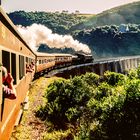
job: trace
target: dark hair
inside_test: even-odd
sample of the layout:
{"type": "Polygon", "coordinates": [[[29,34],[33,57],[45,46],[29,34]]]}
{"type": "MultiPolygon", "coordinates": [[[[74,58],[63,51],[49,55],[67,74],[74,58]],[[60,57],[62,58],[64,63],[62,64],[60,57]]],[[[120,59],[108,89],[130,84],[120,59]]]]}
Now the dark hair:
{"type": "Polygon", "coordinates": [[[2,66],[2,76],[5,77],[6,77],[7,73],[7,69],[6,68],[2,66]]]}

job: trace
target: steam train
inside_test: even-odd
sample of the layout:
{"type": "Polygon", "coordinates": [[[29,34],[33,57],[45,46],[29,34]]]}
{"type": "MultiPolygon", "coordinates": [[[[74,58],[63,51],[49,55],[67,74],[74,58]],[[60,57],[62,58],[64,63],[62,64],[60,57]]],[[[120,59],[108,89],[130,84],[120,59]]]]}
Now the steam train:
{"type": "Polygon", "coordinates": [[[86,63],[91,63],[93,60],[92,55],[88,55],[79,53],[74,54],[76,55],[66,54],[50,54],[38,52],[36,54],[36,61],[35,76],[41,75],[41,74],[49,72],[51,70],[57,69],[73,65],[81,64],[86,63]]]}
{"type": "Polygon", "coordinates": [[[79,55],[61,54],[53,54],[37,53],[33,52],[19,33],[14,25],[8,17],[1,7],[0,8],[0,140],[8,140],[10,137],[12,131],[15,124],[19,119],[19,118],[22,113],[22,106],[26,96],[27,96],[29,88],[29,86],[35,75],[39,75],[43,73],[45,73],[53,69],[57,69],[68,66],[76,64],[83,62],[83,63],[92,61],[93,60],[91,55],[85,55],[81,54],[78,56],[79,55]],[[17,94],[17,98],[15,100],[11,100],[7,98],[4,98],[3,94],[2,83],[2,65],[7,68],[8,72],[13,76],[14,82],[14,86],[16,90],[17,94]],[[26,65],[32,65],[32,61],[35,64],[32,72],[28,72],[27,69],[26,65]]]}

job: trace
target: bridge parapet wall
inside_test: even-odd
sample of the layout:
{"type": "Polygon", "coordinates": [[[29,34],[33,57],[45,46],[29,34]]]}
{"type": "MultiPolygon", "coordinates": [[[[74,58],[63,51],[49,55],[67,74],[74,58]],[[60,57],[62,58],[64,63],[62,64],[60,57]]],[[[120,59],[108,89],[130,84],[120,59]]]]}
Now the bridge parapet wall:
{"type": "Polygon", "coordinates": [[[134,69],[138,67],[140,63],[140,56],[136,57],[130,57],[118,58],[110,60],[110,59],[108,60],[96,61],[93,63],[77,65],[68,67],[68,68],[61,69],[58,71],[56,72],[55,70],[55,74],[51,73],[53,75],[61,76],[67,78],[69,78],[70,74],[72,76],[84,74],[87,72],[93,72],[100,75],[103,75],[105,71],[109,71],[116,72],[120,73],[127,74],[130,69],[134,69]]]}

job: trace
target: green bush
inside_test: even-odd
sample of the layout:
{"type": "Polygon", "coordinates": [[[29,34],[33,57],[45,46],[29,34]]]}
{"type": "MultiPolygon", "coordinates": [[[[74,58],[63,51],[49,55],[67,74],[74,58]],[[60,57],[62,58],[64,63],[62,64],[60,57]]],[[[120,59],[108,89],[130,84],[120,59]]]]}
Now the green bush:
{"type": "MultiPolygon", "coordinates": [[[[37,111],[37,114],[42,114],[42,110],[44,110],[43,118],[42,116],[41,116],[43,120],[47,120],[46,119],[61,127],[61,125],[64,125],[69,122],[74,123],[80,117],[82,113],[82,109],[86,104],[91,97],[92,95],[90,87],[80,78],[82,77],[74,77],[73,79],[67,80],[60,80],[56,81],[50,85],[49,85],[48,89],[46,93],[46,98],[49,100],[44,108],[37,111]]],[[[37,115],[39,116],[41,115],[37,115]]]]}
{"type": "Polygon", "coordinates": [[[48,101],[45,106],[41,106],[37,113],[42,119],[52,121],[53,125],[58,127],[59,129],[66,128],[67,124],[73,125],[73,130],[75,129],[74,133],[70,134],[71,138],[76,140],[80,139],[103,140],[125,140],[127,139],[136,140],[140,139],[140,80],[138,76],[139,69],[134,71],[130,71],[127,77],[122,74],[111,72],[106,72],[102,81],[100,80],[101,78],[97,75],[92,73],[88,73],[83,76],[77,76],[68,80],[60,80],[56,81],[49,86],[45,96],[48,101]]]}
{"type": "Polygon", "coordinates": [[[100,76],[94,73],[86,73],[86,74],[82,76],[82,78],[88,85],[95,86],[93,85],[98,86],[100,78],[100,76]]]}
{"type": "Polygon", "coordinates": [[[104,82],[102,83],[98,86],[96,93],[95,91],[95,93],[94,98],[98,100],[100,100],[105,97],[107,97],[112,94],[112,89],[113,89],[110,85],[105,82],[104,82]]]}
{"type": "Polygon", "coordinates": [[[133,79],[138,78],[138,70],[132,69],[128,72],[128,77],[129,79],[133,79]]]}
{"type": "Polygon", "coordinates": [[[139,65],[136,71],[137,71],[137,76],[140,80],[140,65],[139,65]]]}
{"type": "Polygon", "coordinates": [[[140,94],[140,80],[132,80],[134,81],[129,81],[125,88],[125,94],[121,94],[118,96],[113,96],[106,99],[106,101],[101,104],[102,112],[100,118],[100,124],[96,130],[97,131],[91,131],[91,135],[92,139],[103,139],[116,140],[120,139],[124,140],[128,139],[132,140],[136,140],[140,138],[140,94]]]}
{"type": "Polygon", "coordinates": [[[125,77],[126,79],[125,75],[118,73],[106,71],[104,74],[104,79],[108,84],[113,86],[118,85],[122,85],[125,81],[125,77]]]}
{"type": "Polygon", "coordinates": [[[62,131],[56,131],[49,133],[44,133],[42,137],[43,140],[62,140],[73,139],[73,135],[71,135],[71,131],[70,130],[64,131],[60,130],[62,131]]]}

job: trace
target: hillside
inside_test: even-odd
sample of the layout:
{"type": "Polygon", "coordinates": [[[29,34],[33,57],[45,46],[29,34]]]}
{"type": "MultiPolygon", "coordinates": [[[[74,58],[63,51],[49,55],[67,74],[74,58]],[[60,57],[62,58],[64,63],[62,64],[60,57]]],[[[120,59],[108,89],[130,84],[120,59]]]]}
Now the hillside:
{"type": "Polygon", "coordinates": [[[129,24],[127,25],[123,25],[124,27],[128,27],[129,31],[125,32],[121,32],[120,30],[121,30],[120,26],[113,25],[109,26],[108,25],[95,28],[94,28],[90,30],[86,30],[78,32],[77,32],[73,35],[75,39],[79,40],[79,41],[88,45],[92,51],[93,52],[94,50],[94,56],[99,57],[105,57],[122,56],[139,55],[140,53],[140,26],[135,24],[129,24]]]}
{"type": "Polygon", "coordinates": [[[71,28],[76,25],[79,24],[87,19],[87,18],[92,15],[81,15],[65,13],[61,13],[55,12],[56,13],[44,12],[30,12],[20,11],[16,11],[12,13],[10,13],[8,14],[10,18],[13,22],[16,25],[29,26],[33,24],[34,23],[41,24],[46,26],[52,30],[53,32],[61,34],[65,34],[69,33],[70,28],[71,28]]]}
{"type": "Polygon", "coordinates": [[[140,2],[135,2],[133,3],[132,3],[125,5],[113,8],[109,10],[105,11],[104,11],[101,13],[90,17],[88,20],[81,23],[72,27],[71,30],[81,30],[87,28],[85,29],[89,29],[93,27],[108,25],[113,25],[111,24],[119,25],[123,23],[123,24],[127,24],[129,23],[134,24],[132,23],[136,24],[140,24],[140,2]]]}
{"type": "MultiPolygon", "coordinates": [[[[96,15],[73,14],[63,13],[55,13],[35,12],[31,12],[17,11],[13,13],[10,13],[9,16],[16,25],[20,24],[24,26],[28,26],[34,23],[41,24],[45,25],[46,26],[51,29],[54,33],[63,34],[71,34],[74,38],[83,43],[87,44],[90,48],[94,57],[112,57],[116,56],[135,55],[139,55],[140,49],[140,2],[134,2],[136,3],[132,3],[125,5],[121,6],[108,10],[96,15]],[[121,32],[119,28],[122,23],[123,23],[125,27],[129,26],[129,32],[121,32]]],[[[59,52],[68,53],[73,53],[73,49],[51,49],[47,46],[41,45],[41,47],[37,50],[39,51],[50,52],[56,52],[61,53],[59,52]]]]}

